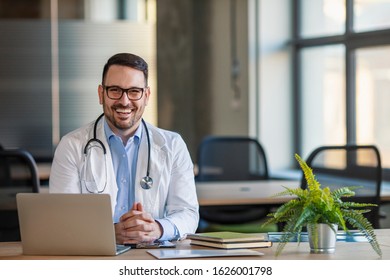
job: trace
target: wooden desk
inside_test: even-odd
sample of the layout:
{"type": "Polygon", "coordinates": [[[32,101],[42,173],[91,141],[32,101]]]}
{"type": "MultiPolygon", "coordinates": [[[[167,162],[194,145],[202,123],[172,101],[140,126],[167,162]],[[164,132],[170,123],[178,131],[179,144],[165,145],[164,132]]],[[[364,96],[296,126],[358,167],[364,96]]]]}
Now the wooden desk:
{"type": "MultiPolygon", "coordinates": [[[[286,202],[292,198],[291,196],[275,197],[271,197],[275,194],[285,190],[283,187],[297,188],[300,187],[300,181],[292,180],[271,180],[267,181],[247,181],[225,182],[197,182],[196,187],[199,203],[201,206],[224,205],[254,204],[269,205],[274,205],[276,206],[286,202]]],[[[381,202],[390,202],[390,187],[382,187],[381,196],[381,202]]]]}
{"type": "MultiPolygon", "coordinates": [[[[219,258],[204,258],[207,259],[219,259],[230,260],[234,259],[269,260],[358,260],[372,260],[379,259],[377,255],[368,242],[356,242],[352,243],[342,242],[338,242],[336,246],[336,252],[332,254],[310,254],[309,243],[303,242],[298,245],[298,243],[288,243],[278,258],[275,258],[276,243],[270,248],[262,248],[257,250],[264,253],[264,256],[229,257],[219,258]]],[[[22,254],[22,246],[20,242],[0,242],[0,260],[47,260],[72,259],[77,260],[81,259],[96,260],[100,259],[113,260],[157,260],[145,251],[147,249],[133,249],[121,255],[112,257],[94,256],[31,256],[22,254]]],[[[390,229],[380,229],[375,231],[383,253],[382,259],[390,260],[390,229]]],[[[195,246],[191,246],[188,240],[178,242],[176,249],[211,249],[207,247],[195,246]]]]}

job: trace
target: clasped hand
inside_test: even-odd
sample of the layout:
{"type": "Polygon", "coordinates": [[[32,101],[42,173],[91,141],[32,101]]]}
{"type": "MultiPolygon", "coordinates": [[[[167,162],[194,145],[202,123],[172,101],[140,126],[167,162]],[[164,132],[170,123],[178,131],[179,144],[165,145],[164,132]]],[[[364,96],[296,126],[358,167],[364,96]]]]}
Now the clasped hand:
{"type": "Polygon", "coordinates": [[[162,228],[160,224],[154,220],[150,214],[146,212],[144,212],[142,204],[138,202],[139,203],[134,203],[132,209],[128,212],[121,216],[120,221],[115,225],[116,243],[119,244],[130,244],[147,243],[151,243],[156,240],[160,238],[162,234],[162,228]]]}

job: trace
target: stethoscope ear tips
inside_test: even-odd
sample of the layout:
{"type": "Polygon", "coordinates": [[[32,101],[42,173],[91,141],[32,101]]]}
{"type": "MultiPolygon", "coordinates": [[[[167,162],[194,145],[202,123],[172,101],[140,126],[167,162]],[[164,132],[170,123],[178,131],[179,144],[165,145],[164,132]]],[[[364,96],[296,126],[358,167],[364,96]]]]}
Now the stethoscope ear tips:
{"type": "Polygon", "coordinates": [[[153,182],[152,178],[148,176],[146,176],[142,178],[140,184],[142,188],[146,190],[152,188],[153,182]]]}

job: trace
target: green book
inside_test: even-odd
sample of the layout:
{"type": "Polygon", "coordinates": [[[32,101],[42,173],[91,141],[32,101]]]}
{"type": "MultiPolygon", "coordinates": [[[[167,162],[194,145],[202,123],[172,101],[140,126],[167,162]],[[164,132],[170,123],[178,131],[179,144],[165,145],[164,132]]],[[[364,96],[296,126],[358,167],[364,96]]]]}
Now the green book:
{"type": "Polygon", "coordinates": [[[190,244],[193,245],[207,246],[208,247],[223,249],[239,249],[258,248],[272,247],[272,242],[270,241],[262,240],[258,241],[230,242],[217,242],[213,241],[195,240],[192,239],[190,244]]]}
{"type": "Polygon", "coordinates": [[[219,243],[245,242],[268,241],[268,237],[267,233],[247,233],[231,232],[226,231],[222,232],[210,232],[190,234],[187,234],[187,238],[192,240],[211,241],[219,243]]]}

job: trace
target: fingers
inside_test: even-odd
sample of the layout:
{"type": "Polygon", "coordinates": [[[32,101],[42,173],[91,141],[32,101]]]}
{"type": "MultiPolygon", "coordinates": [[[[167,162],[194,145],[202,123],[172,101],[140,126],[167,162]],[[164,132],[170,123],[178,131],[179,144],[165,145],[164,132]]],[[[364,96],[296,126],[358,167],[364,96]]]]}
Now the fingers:
{"type": "Polygon", "coordinates": [[[138,211],[143,212],[143,207],[141,203],[139,202],[135,202],[133,205],[132,209],[138,211]]]}
{"type": "Polygon", "coordinates": [[[152,242],[161,237],[162,233],[162,229],[160,225],[153,218],[149,213],[144,212],[143,207],[141,203],[134,203],[130,211],[124,214],[120,219],[119,223],[115,224],[116,240],[118,244],[123,244],[127,243],[131,244],[138,243],[148,243],[152,242]]]}
{"type": "Polygon", "coordinates": [[[126,227],[127,228],[128,228],[139,225],[139,224],[141,221],[146,222],[150,222],[148,223],[154,222],[154,220],[152,216],[149,213],[137,211],[135,210],[130,210],[130,211],[126,213],[120,218],[120,222],[121,222],[125,223],[126,227]]]}
{"type": "Polygon", "coordinates": [[[154,236],[142,236],[131,238],[133,237],[128,237],[118,234],[116,236],[116,243],[119,244],[131,244],[146,243],[150,243],[154,242],[157,238],[154,236]]]}
{"type": "Polygon", "coordinates": [[[153,222],[154,220],[151,215],[145,212],[144,212],[142,204],[138,202],[139,203],[134,203],[130,211],[121,216],[120,220],[121,222],[133,217],[134,216],[138,216],[137,218],[141,219],[146,221],[153,222]]]}
{"type": "Polygon", "coordinates": [[[153,225],[149,224],[141,224],[140,226],[131,228],[129,229],[125,229],[123,223],[117,223],[119,224],[115,224],[116,242],[119,244],[124,244],[129,243],[127,244],[144,243],[149,243],[154,241],[160,237],[158,232],[155,231],[153,225]]]}

